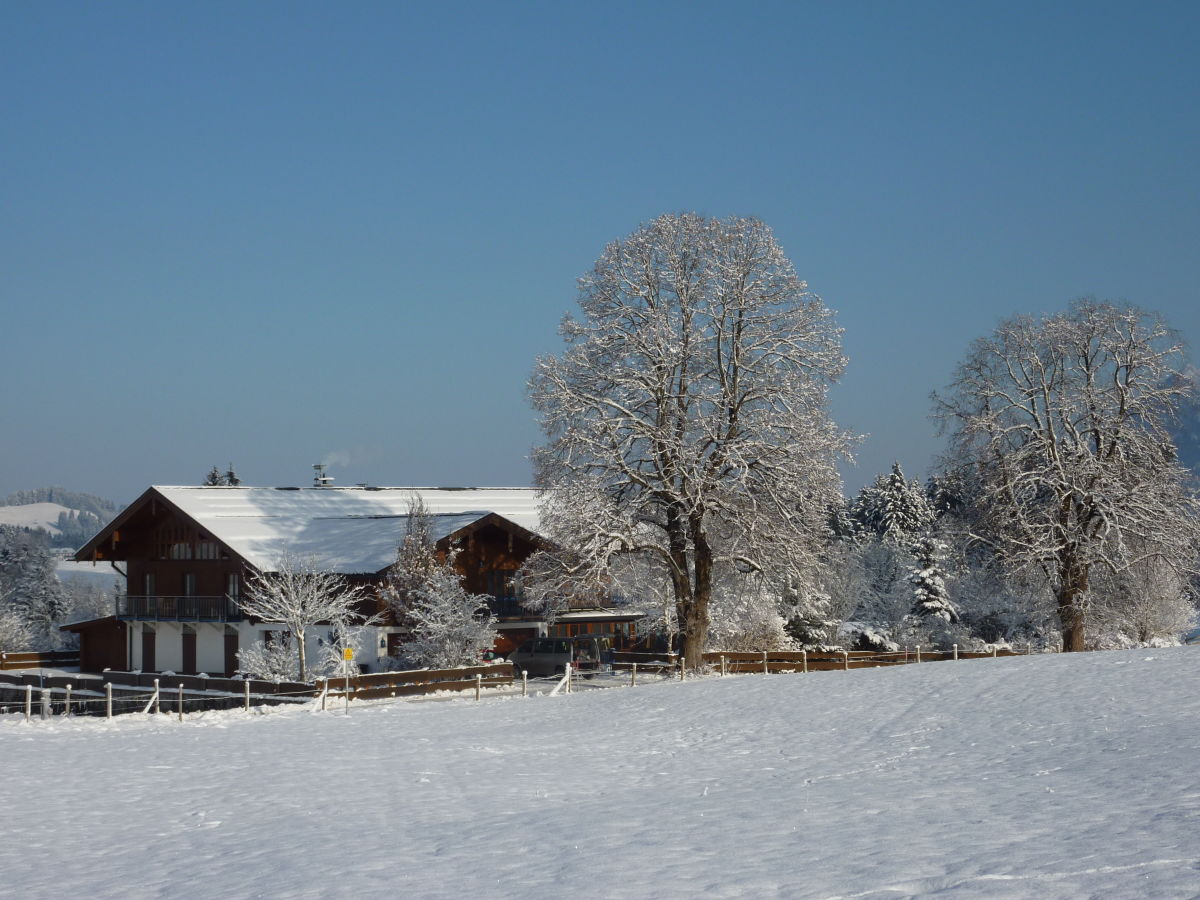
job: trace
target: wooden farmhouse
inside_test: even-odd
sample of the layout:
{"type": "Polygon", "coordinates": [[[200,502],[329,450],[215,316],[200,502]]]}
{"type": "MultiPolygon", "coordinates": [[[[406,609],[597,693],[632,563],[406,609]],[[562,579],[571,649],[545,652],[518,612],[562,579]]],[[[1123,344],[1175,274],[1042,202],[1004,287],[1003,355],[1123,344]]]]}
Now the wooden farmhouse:
{"type": "MultiPolygon", "coordinates": [[[[77,552],[75,560],[109,565],[125,577],[126,593],[117,597],[114,615],[66,627],[80,636],[82,671],[110,669],[233,675],[237,669],[237,651],[253,642],[271,639],[283,626],[246,617],[239,603],[251,571],[272,572],[283,554],[315,558],[320,568],[369,587],[381,585],[406,533],[411,500],[418,496],[428,511],[439,550],[456,549],[455,564],[468,591],[486,595],[497,620],[496,650],[504,654],[529,637],[548,634],[604,633],[630,639],[640,613],[601,609],[571,609],[552,624],[524,608],[512,582],[519,567],[545,540],[539,536],[536,492],[530,488],[432,489],[318,486],[298,488],[224,486],[151,487],[77,552]]],[[[371,626],[358,662],[367,671],[377,671],[405,638],[405,628],[388,618],[377,592],[372,592],[374,612],[385,613],[382,624],[371,626]]],[[[311,634],[310,658],[330,629],[319,625],[311,634]]]]}

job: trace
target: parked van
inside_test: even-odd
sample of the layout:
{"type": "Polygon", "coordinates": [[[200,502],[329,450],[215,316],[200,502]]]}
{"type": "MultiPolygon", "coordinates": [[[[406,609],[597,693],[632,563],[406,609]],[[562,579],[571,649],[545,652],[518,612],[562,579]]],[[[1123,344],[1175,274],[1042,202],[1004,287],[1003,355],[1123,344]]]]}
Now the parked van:
{"type": "Polygon", "coordinates": [[[532,677],[557,675],[564,674],[566,665],[570,664],[573,670],[586,673],[600,671],[611,652],[608,639],[592,636],[563,638],[538,638],[527,641],[510,654],[509,659],[518,678],[523,669],[532,677]]]}

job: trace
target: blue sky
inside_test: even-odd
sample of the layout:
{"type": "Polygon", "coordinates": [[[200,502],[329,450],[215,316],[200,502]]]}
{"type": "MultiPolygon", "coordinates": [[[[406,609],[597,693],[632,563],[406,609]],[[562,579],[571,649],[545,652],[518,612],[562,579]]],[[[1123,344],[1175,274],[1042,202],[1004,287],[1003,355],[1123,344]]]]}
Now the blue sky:
{"type": "Polygon", "coordinates": [[[1081,295],[1124,299],[1160,311],[1194,343],[1200,340],[1200,173],[1200,7],[1193,3],[549,3],[259,3],[0,5],[0,370],[0,493],[54,483],[127,501],[150,483],[192,483],[230,460],[251,484],[308,484],[311,463],[329,459],[338,484],[525,484],[538,431],[523,388],[535,356],[558,350],[557,322],[575,303],[575,282],[608,242],[663,212],[758,216],[772,226],[800,273],[837,313],[851,363],[832,400],[840,424],[868,435],[846,485],[853,490],[898,459],[911,475],[924,475],[940,444],[928,419],[928,393],[946,382],[969,341],[1013,313],[1055,310],[1081,295]]]}

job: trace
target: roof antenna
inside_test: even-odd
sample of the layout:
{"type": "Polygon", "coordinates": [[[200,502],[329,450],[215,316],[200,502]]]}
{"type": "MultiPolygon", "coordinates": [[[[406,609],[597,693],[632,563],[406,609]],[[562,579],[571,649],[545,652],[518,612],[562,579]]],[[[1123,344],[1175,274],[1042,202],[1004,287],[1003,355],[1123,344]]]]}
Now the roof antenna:
{"type": "Polygon", "coordinates": [[[325,474],[326,464],[319,463],[312,466],[315,471],[313,482],[315,487],[329,487],[333,485],[334,478],[325,474]]]}

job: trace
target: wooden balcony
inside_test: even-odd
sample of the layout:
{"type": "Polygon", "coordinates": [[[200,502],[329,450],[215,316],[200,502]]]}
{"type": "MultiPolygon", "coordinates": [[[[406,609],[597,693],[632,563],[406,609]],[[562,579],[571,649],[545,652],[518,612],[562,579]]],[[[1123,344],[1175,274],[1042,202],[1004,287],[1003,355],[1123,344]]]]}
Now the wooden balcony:
{"type": "Polygon", "coordinates": [[[522,604],[521,598],[513,596],[490,596],[488,602],[489,607],[495,617],[501,621],[522,620],[536,620],[540,617],[526,609],[522,604]]]}
{"type": "Polygon", "coordinates": [[[225,596],[159,596],[119,595],[116,599],[116,615],[119,619],[145,621],[182,621],[227,622],[241,621],[244,617],[235,599],[225,596]]]}

